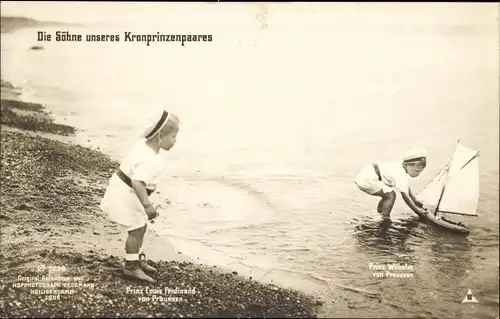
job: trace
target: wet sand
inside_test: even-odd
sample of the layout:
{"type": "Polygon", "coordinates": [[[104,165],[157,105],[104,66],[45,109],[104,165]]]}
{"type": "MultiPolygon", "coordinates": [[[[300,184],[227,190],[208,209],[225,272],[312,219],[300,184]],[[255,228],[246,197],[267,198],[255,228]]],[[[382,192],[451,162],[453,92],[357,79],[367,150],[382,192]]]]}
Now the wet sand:
{"type": "MultiPolygon", "coordinates": [[[[43,105],[20,100],[21,90],[2,79],[1,122],[1,211],[0,215],[1,237],[0,271],[2,278],[0,300],[3,317],[208,317],[316,317],[321,301],[297,291],[281,288],[272,284],[264,284],[223,269],[201,265],[175,251],[170,244],[149,230],[143,248],[159,271],[156,284],[146,284],[126,278],[121,273],[126,235],[125,228],[109,221],[99,209],[99,202],[108,180],[119,164],[97,150],[76,145],[71,140],[77,128],[54,122],[43,105]]],[[[13,30],[2,23],[2,30],[13,30]]]]}

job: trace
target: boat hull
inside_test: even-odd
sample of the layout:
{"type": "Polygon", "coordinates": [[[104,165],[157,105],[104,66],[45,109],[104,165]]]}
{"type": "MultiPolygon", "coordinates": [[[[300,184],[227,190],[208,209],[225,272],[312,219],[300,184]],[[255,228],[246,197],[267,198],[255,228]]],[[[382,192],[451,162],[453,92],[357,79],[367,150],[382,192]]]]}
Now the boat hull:
{"type": "Polygon", "coordinates": [[[465,234],[469,234],[470,233],[470,229],[468,229],[465,225],[455,222],[444,219],[442,218],[446,218],[441,214],[439,214],[435,215],[431,213],[427,213],[429,214],[426,214],[425,218],[432,223],[446,229],[459,233],[465,234]]]}

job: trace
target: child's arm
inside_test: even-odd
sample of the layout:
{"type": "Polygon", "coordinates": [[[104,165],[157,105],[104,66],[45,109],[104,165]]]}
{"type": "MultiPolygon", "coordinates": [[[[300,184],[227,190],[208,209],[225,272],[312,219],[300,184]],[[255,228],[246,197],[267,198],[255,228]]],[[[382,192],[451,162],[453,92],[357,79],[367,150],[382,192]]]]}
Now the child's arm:
{"type": "Polygon", "coordinates": [[[421,216],[425,215],[425,211],[420,208],[419,208],[410,195],[403,192],[401,192],[402,197],[405,202],[417,215],[421,216]]]}
{"type": "Polygon", "coordinates": [[[149,199],[145,185],[145,183],[141,181],[137,180],[132,180],[132,186],[136,194],[144,208],[146,208],[152,205],[149,199]]]}
{"type": "Polygon", "coordinates": [[[415,195],[413,193],[411,189],[409,187],[409,195],[410,197],[413,201],[417,207],[421,208],[423,207],[423,203],[417,199],[415,195]]]}

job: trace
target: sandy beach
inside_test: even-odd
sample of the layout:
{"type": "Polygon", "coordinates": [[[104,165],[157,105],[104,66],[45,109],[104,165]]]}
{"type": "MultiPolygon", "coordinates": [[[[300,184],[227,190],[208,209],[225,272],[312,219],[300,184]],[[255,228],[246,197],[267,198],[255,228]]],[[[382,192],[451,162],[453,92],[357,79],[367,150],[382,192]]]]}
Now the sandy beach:
{"type": "Polygon", "coordinates": [[[2,269],[2,307],[5,317],[33,316],[54,317],[97,316],[116,317],[121,315],[136,316],[218,316],[224,313],[238,317],[258,316],[313,317],[319,302],[298,292],[279,288],[273,285],[265,285],[223,270],[195,264],[173,251],[159,238],[146,237],[145,249],[161,272],[154,287],[130,281],[121,275],[121,258],[125,236],[120,226],[110,223],[97,207],[107,180],[118,164],[97,151],[50,138],[48,134],[59,132],[61,136],[73,133],[73,128],[52,122],[41,105],[2,99],[2,172],[1,176],[2,226],[2,253],[0,261],[2,269]],[[34,291],[42,289],[29,287],[33,283],[56,283],[49,278],[46,282],[39,276],[56,277],[81,277],[72,294],[54,294],[61,300],[48,300],[51,295],[37,295],[34,291]],[[185,301],[166,301],[165,287],[196,290],[195,295],[188,295],[185,301]],[[140,301],[138,297],[147,296],[146,287],[151,291],[163,290],[147,301],[140,301]],[[128,293],[127,287],[144,289],[143,293],[128,293]]]}
{"type": "MultiPolygon", "coordinates": [[[[159,271],[156,285],[147,285],[124,278],[121,272],[125,232],[121,226],[109,222],[98,206],[108,179],[119,164],[97,150],[75,145],[70,138],[77,128],[54,122],[45,107],[35,101],[24,102],[20,90],[2,78],[1,123],[1,203],[2,252],[0,256],[2,283],[1,303],[2,317],[194,317],[227,316],[250,317],[260,316],[273,317],[315,317],[321,302],[300,292],[281,288],[272,284],[264,285],[255,280],[219,268],[200,265],[183,256],[150,230],[145,239],[144,249],[159,271]]],[[[13,26],[6,26],[2,17],[2,30],[14,30],[13,26]]],[[[14,19],[16,27],[23,27],[14,19]]]]}

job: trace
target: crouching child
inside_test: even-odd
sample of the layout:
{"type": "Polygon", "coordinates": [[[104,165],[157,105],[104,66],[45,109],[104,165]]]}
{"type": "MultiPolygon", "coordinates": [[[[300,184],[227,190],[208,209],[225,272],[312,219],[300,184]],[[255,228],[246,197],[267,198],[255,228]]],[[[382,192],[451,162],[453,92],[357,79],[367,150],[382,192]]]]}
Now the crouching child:
{"type": "Polygon", "coordinates": [[[427,154],[425,150],[421,149],[417,149],[409,152],[400,160],[376,163],[368,165],[361,170],[356,177],[355,182],[359,189],[368,195],[380,197],[377,209],[378,213],[385,219],[390,219],[390,215],[398,193],[399,192],[405,202],[411,210],[420,216],[425,216],[427,210],[423,207],[423,203],[418,200],[412,191],[409,186],[409,178],[417,178],[426,167],[427,154]]]}

